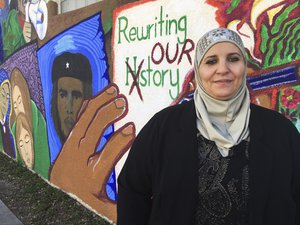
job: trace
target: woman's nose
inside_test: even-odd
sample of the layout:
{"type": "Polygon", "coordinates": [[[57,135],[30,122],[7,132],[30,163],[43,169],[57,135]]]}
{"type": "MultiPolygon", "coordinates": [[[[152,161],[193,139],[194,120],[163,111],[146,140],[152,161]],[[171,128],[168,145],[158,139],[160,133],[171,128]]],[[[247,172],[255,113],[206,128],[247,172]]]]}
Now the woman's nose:
{"type": "Polygon", "coordinates": [[[226,60],[220,60],[217,67],[217,73],[221,74],[225,74],[229,72],[228,64],[227,64],[226,60]]]}

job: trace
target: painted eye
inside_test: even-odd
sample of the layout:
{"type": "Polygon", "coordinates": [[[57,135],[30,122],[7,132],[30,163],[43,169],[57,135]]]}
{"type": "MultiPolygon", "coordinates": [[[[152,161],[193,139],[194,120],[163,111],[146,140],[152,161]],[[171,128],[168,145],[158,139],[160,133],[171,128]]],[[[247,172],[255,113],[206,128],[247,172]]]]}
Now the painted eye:
{"type": "Polygon", "coordinates": [[[62,98],[68,97],[67,96],[67,92],[65,91],[60,90],[59,92],[59,96],[62,98]]]}
{"type": "Polygon", "coordinates": [[[30,139],[29,135],[26,135],[24,139],[25,139],[25,143],[29,143],[30,139]]]}
{"type": "Polygon", "coordinates": [[[19,147],[22,148],[23,148],[24,144],[23,140],[22,140],[20,141],[19,142],[19,147]]]}
{"type": "Polygon", "coordinates": [[[76,100],[81,99],[82,99],[82,93],[80,92],[76,92],[72,93],[73,96],[76,100]]]}

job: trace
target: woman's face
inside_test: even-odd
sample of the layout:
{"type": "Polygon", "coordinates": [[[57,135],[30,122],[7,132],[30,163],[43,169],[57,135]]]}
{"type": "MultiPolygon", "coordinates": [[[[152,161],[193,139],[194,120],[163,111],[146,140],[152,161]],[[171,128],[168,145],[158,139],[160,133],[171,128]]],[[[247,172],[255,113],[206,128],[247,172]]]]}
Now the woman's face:
{"type": "Polygon", "coordinates": [[[17,137],[18,143],[18,147],[21,157],[28,168],[33,169],[34,160],[34,156],[33,141],[30,134],[29,133],[26,129],[22,127],[20,133],[19,137],[17,137]]]}
{"type": "Polygon", "coordinates": [[[25,111],[23,101],[21,94],[21,92],[18,86],[16,86],[13,88],[12,95],[12,100],[15,113],[16,117],[20,112],[23,112],[25,115],[25,111]]]}
{"type": "Polygon", "coordinates": [[[229,42],[221,42],[212,46],[207,52],[204,56],[202,61],[198,69],[200,79],[205,90],[210,96],[216,99],[221,100],[227,100],[233,97],[236,93],[240,87],[243,81],[244,72],[245,68],[244,59],[242,54],[238,47],[233,44],[229,42]]]}

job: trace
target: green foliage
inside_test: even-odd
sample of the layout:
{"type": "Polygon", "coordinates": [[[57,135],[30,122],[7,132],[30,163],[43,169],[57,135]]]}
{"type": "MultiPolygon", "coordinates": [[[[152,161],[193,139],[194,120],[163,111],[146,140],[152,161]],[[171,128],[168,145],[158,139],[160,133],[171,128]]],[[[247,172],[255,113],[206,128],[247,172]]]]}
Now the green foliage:
{"type": "Polygon", "coordinates": [[[271,34],[275,34],[279,32],[280,31],[280,27],[282,23],[284,23],[289,19],[288,17],[291,11],[295,9],[298,6],[299,2],[297,1],[293,4],[292,4],[285,9],[275,20],[275,22],[271,30],[271,34]]]}
{"type": "Polygon", "coordinates": [[[266,24],[262,24],[261,27],[261,32],[262,40],[260,48],[262,53],[265,53],[267,49],[267,42],[269,38],[268,30],[266,26],[264,25],[266,24]]]}
{"type": "Polygon", "coordinates": [[[289,15],[293,9],[294,9],[298,6],[299,2],[298,1],[284,9],[282,13],[275,19],[274,24],[269,31],[268,28],[265,24],[262,24],[262,29],[261,34],[262,38],[262,42],[260,46],[261,50],[264,55],[263,62],[263,68],[267,68],[288,63],[292,61],[296,60],[300,58],[300,54],[297,45],[299,41],[300,24],[299,22],[300,18],[290,19],[289,15]]]}

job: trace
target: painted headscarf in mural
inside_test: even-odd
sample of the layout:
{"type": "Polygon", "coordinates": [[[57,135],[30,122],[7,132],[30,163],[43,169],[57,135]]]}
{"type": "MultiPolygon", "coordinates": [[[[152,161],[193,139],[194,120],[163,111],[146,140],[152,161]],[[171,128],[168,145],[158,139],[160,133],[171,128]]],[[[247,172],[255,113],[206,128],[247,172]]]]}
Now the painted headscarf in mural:
{"type": "Polygon", "coordinates": [[[10,118],[10,97],[11,99],[10,92],[10,85],[8,77],[8,75],[5,70],[1,69],[0,72],[0,126],[1,130],[0,143],[0,150],[4,152],[9,156],[13,158],[17,157],[16,156],[14,145],[14,141],[11,133],[9,120],[10,118]]]}

